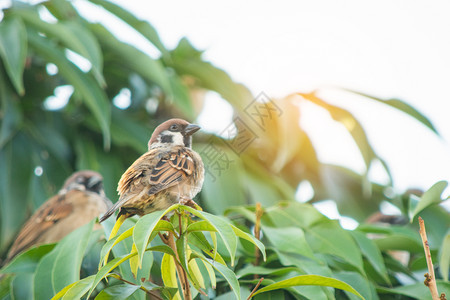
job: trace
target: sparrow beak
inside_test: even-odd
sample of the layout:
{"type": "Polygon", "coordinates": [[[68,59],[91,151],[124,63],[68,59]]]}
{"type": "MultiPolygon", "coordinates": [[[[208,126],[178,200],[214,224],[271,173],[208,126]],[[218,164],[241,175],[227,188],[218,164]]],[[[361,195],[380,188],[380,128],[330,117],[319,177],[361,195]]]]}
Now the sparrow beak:
{"type": "Polygon", "coordinates": [[[184,130],[184,134],[185,136],[189,136],[193,134],[199,130],[200,128],[200,126],[192,124],[189,124],[184,130]]]}

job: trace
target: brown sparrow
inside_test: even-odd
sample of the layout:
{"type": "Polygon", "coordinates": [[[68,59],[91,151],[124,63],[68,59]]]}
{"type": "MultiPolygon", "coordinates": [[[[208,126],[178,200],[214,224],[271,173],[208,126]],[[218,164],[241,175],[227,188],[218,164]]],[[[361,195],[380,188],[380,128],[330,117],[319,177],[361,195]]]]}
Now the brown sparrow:
{"type": "Polygon", "coordinates": [[[66,180],[62,189],[54,196],[43,203],[40,207],[23,226],[12,246],[9,251],[5,264],[21,252],[35,245],[57,242],[71,232],[80,227],[86,224],[106,211],[111,206],[111,202],[107,199],[103,187],[103,178],[99,173],[89,170],[85,170],[74,173],[66,180]]]}
{"type": "Polygon", "coordinates": [[[204,167],[201,157],[191,149],[192,135],[201,128],[181,119],[170,119],[157,127],[154,131],[148,144],[148,151],[136,160],[121,177],[118,186],[119,199],[105,215],[101,217],[100,223],[110,217],[116,210],[120,209],[117,217],[119,225],[127,218],[137,214],[141,216],[159,210],[163,210],[179,202],[191,202],[201,189],[204,181],[204,167]]]}

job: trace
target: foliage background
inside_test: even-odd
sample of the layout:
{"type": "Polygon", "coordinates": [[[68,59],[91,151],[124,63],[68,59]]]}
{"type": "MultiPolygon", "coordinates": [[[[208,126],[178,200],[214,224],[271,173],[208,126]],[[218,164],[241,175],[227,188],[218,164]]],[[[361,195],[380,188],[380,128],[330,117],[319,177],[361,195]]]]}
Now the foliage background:
{"type": "MultiPolygon", "coordinates": [[[[181,117],[194,121],[202,109],[205,91],[214,91],[233,106],[235,118],[221,137],[204,134],[196,137],[195,146],[207,164],[208,176],[198,202],[206,211],[220,215],[225,214],[244,228],[251,226],[255,203],[260,202],[267,211],[263,230],[271,259],[257,272],[269,274],[274,281],[291,276],[291,271],[297,274],[326,274],[350,283],[369,299],[376,299],[385,294],[413,295],[425,289],[420,283],[425,266],[415,218],[420,211],[430,232],[430,241],[444,287],[448,289],[448,269],[450,217],[439,204],[445,183],[437,183],[430,192],[419,198],[409,192],[397,193],[390,183],[383,185],[370,182],[367,175],[374,162],[381,162],[389,176],[389,169],[373,149],[358,119],[346,110],[328,103],[318,97],[318,92],[295,94],[273,101],[262,95],[252,95],[245,86],[236,83],[223,71],[202,58],[202,52],[196,49],[184,38],[175,49],[166,49],[152,26],[113,4],[102,0],[90,0],[127,23],[159,50],[160,56],[155,60],[132,46],[120,41],[101,24],[89,22],[67,1],[51,0],[34,6],[13,0],[13,7],[4,10],[4,17],[0,24],[0,55],[1,59],[0,88],[2,125],[0,131],[0,252],[3,256],[26,217],[59,189],[63,182],[75,169],[92,169],[104,174],[106,192],[110,199],[116,200],[116,185],[123,171],[145,150],[150,133],[157,124],[171,117],[181,117]],[[308,135],[298,124],[302,116],[297,105],[305,100],[325,110],[348,130],[358,147],[366,165],[366,172],[358,174],[342,166],[321,163],[308,135]],[[351,217],[362,224],[356,231],[345,231],[337,222],[324,218],[310,205],[295,203],[295,193],[300,183],[308,180],[315,192],[309,204],[330,199],[336,202],[341,214],[351,217]],[[377,212],[382,201],[387,201],[401,209],[406,224],[384,228],[377,225],[364,225],[367,218],[377,212]],[[71,85],[74,89],[66,106],[56,110],[49,109],[49,102],[61,86],[71,85]],[[389,250],[405,250],[411,253],[406,265],[401,265],[389,254],[389,250]],[[119,94],[130,92],[132,104],[123,110],[112,100],[119,94]],[[283,220],[279,216],[287,212],[300,219],[300,223],[283,220]],[[48,10],[55,18],[52,22],[42,18],[42,10],[48,10]],[[397,272],[410,276],[409,282],[398,279],[397,272]],[[380,233],[373,243],[367,237],[369,233],[380,233]],[[292,238],[298,238],[295,244],[283,244],[292,238]],[[269,117],[261,118],[260,112],[271,113],[269,117]],[[254,99],[271,101],[262,104],[254,99]]],[[[435,133],[435,128],[427,118],[406,103],[397,99],[379,99],[363,95],[367,98],[398,109],[411,116],[435,133]]],[[[249,289],[254,282],[245,279],[244,270],[253,259],[243,243],[241,262],[234,271],[241,274],[243,286],[249,289]]],[[[309,293],[299,289],[272,293],[286,293],[294,298],[308,297],[309,293]]],[[[323,297],[352,297],[322,289],[323,297]]],[[[89,237],[80,233],[78,238],[86,241],[89,237]]],[[[227,292],[226,283],[217,294],[227,292]]],[[[83,250],[76,255],[83,257],[83,250]]]]}

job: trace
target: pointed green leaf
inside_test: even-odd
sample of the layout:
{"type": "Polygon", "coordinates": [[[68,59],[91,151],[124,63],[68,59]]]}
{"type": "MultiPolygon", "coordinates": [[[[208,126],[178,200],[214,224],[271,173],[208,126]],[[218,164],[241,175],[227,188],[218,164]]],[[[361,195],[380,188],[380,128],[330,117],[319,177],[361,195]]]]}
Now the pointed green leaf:
{"type": "Polygon", "coordinates": [[[81,280],[67,286],[56,294],[51,300],[66,299],[81,299],[81,298],[89,289],[92,284],[93,281],[95,276],[91,274],[91,276],[85,278],[81,280]]]}
{"type": "Polygon", "coordinates": [[[236,235],[231,227],[231,225],[221,218],[211,214],[201,211],[199,211],[187,206],[182,206],[183,209],[200,218],[209,222],[217,231],[219,235],[222,239],[230,255],[231,259],[231,265],[234,265],[234,262],[237,245],[237,239],[236,235]]]}
{"type": "Polygon", "coordinates": [[[350,233],[353,237],[357,243],[360,248],[362,253],[371,264],[378,273],[384,279],[386,283],[390,283],[387,271],[381,252],[374,241],[366,237],[363,233],[356,231],[350,231],[350,233]]]}
{"type": "Polygon", "coordinates": [[[6,71],[19,95],[24,95],[23,72],[24,70],[27,52],[27,38],[26,29],[23,23],[18,17],[4,18],[0,23],[0,57],[2,60],[6,70],[6,71]]]}
{"type": "Polygon", "coordinates": [[[224,265],[215,263],[213,260],[207,259],[206,259],[199,257],[200,258],[205,262],[207,263],[219,272],[229,284],[234,294],[238,300],[242,299],[241,298],[240,290],[240,286],[236,276],[234,272],[224,265]]]}
{"type": "Polygon", "coordinates": [[[350,292],[356,295],[362,299],[364,299],[354,288],[342,281],[333,278],[316,275],[301,275],[274,283],[260,289],[255,292],[254,295],[255,296],[261,293],[278,289],[282,289],[297,286],[309,285],[326,286],[335,288],[350,292]]]}
{"type": "Polygon", "coordinates": [[[316,259],[313,252],[310,247],[305,238],[305,235],[302,229],[294,227],[290,227],[276,228],[272,227],[262,226],[262,229],[265,235],[274,247],[281,251],[297,253],[310,258],[314,260],[316,259]]]}
{"type": "Polygon", "coordinates": [[[138,285],[124,284],[120,284],[108,287],[100,292],[96,297],[95,300],[125,300],[130,299],[131,295],[132,295],[140,288],[138,285]]]}
{"type": "Polygon", "coordinates": [[[259,249],[263,255],[263,258],[265,262],[266,260],[266,256],[265,247],[263,243],[262,243],[252,235],[245,232],[233,225],[231,225],[234,232],[237,236],[250,242],[259,248],[259,249]]]}
{"type": "Polygon", "coordinates": [[[447,187],[448,183],[447,181],[440,181],[436,183],[424,193],[421,197],[419,202],[412,212],[410,210],[410,217],[411,223],[417,215],[423,210],[429,206],[434,204],[438,204],[441,203],[441,195],[446,187],[447,187]]]}

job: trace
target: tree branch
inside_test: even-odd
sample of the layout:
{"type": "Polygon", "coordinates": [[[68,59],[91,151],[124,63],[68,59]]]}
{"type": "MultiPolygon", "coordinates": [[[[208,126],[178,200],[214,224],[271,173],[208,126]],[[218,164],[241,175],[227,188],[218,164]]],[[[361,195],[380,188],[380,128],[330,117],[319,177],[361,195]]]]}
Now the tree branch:
{"type": "Polygon", "coordinates": [[[422,240],[426,258],[426,260],[428,268],[428,272],[424,275],[426,279],[425,279],[424,283],[430,290],[432,297],[433,300],[439,300],[441,299],[438,293],[433,265],[429,246],[426,233],[425,226],[423,219],[419,216],[418,221],[419,221],[420,231],[420,235],[422,240]]]}

